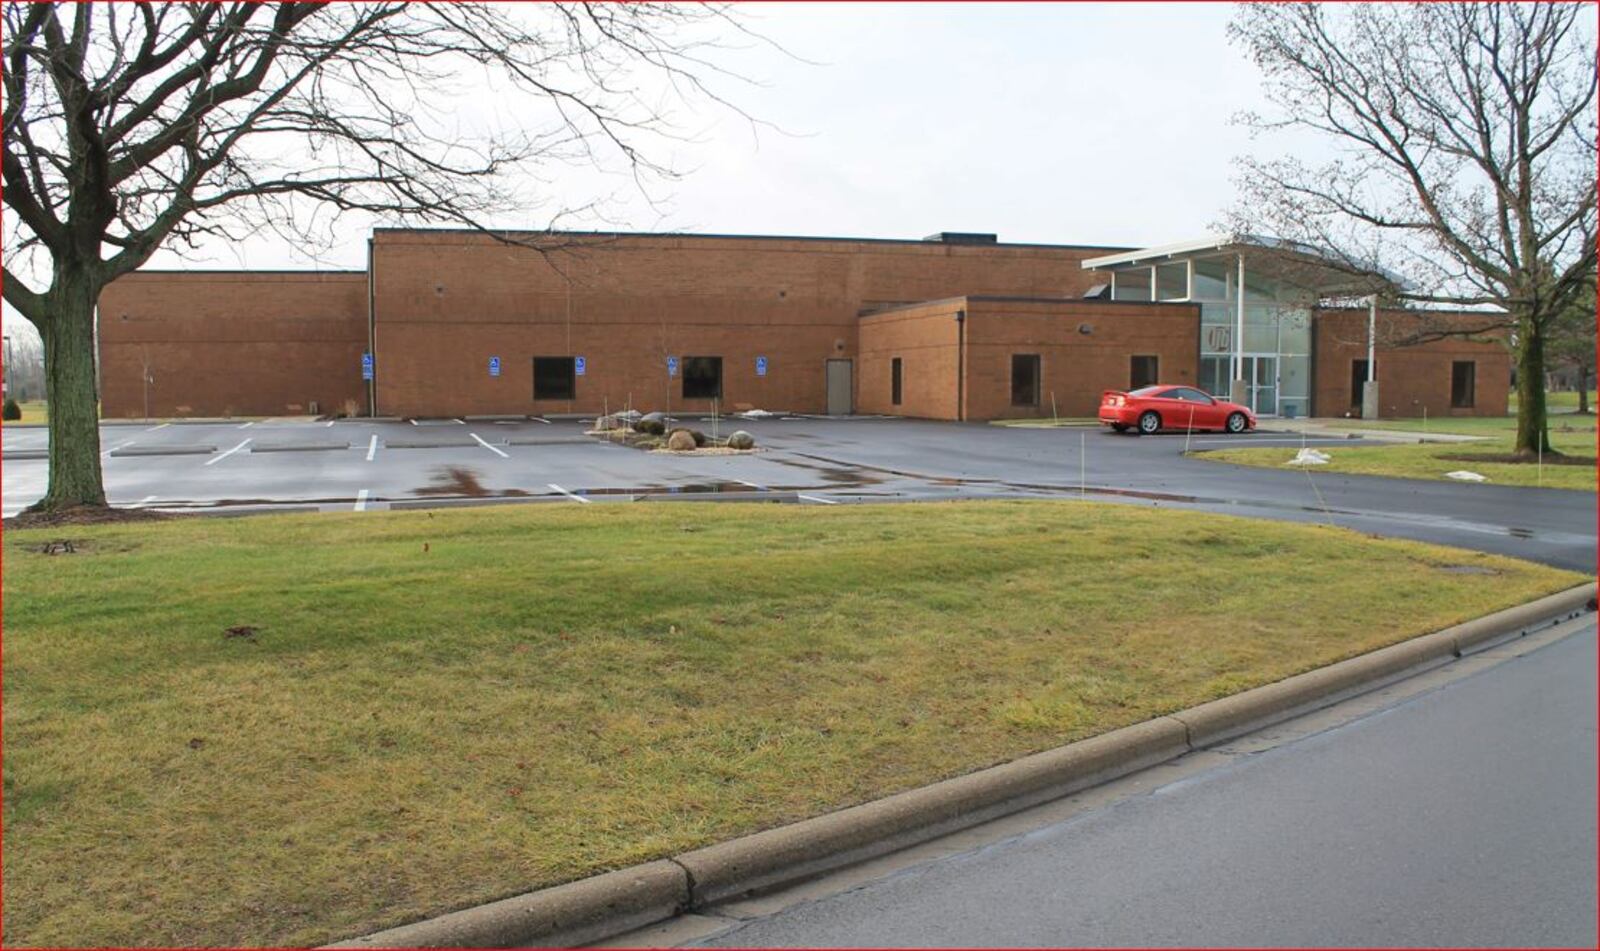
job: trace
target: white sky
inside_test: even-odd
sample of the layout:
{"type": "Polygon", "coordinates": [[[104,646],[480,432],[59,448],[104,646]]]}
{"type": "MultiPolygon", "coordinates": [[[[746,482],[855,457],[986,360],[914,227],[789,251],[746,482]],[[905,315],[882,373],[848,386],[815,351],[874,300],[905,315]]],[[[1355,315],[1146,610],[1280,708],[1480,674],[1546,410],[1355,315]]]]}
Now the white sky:
{"type": "MultiPolygon", "coordinates": [[[[672,162],[693,172],[654,191],[666,200],[651,208],[622,176],[605,182],[588,171],[552,174],[552,203],[582,205],[601,189],[624,198],[603,221],[568,220],[563,226],[710,232],[912,238],[943,230],[996,232],[1002,241],[1146,245],[1194,238],[1211,229],[1233,196],[1230,159],[1258,147],[1276,153],[1307,144],[1275,139],[1256,144],[1229,116],[1260,105],[1260,75],[1242,52],[1226,42],[1230,4],[927,4],[751,5],[740,8],[753,27],[811,63],[763,47],[723,61],[763,86],[719,86],[749,112],[783,129],[756,133],[737,115],[700,114],[695,141],[678,146],[672,162]]],[[[283,240],[264,236],[234,245],[213,244],[184,259],[159,251],[149,267],[234,268],[362,268],[368,222],[349,217],[339,226],[337,246],[313,260],[283,240]]],[[[537,227],[548,219],[536,214],[502,223],[537,227]]]]}

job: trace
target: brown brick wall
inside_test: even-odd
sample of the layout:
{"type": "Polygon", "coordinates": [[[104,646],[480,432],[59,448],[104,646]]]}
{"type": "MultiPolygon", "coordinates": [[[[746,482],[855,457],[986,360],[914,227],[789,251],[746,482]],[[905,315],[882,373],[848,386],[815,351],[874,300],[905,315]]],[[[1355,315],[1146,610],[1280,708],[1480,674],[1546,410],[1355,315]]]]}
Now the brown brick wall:
{"type": "Polygon", "coordinates": [[[365,349],[367,277],[364,272],[147,272],[129,274],[105,288],[98,303],[102,414],[111,419],[145,415],[143,371],[147,364],[153,381],[148,390],[151,416],[294,415],[308,413],[314,400],[322,413],[343,412],[349,400],[363,413],[367,403],[360,372],[360,356],[365,349]]]}
{"type": "MultiPolygon", "coordinates": [[[[1381,342],[1404,335],[1416,324],[1417,318],[1402,311],[1380,311],[1378,317],[1382,329],[1377,356],[1377,372],[1382,416],[1396,418],[1422,417],[1425,408],[1428,416],[1504,416],[1508,411],[1511,356],[1502,339],[1450,338],[1410,347],[1385,347],[1381,342]],[[1470,408],[1452,408],[1451,403],[1452,361],[1474,361],[1476,365],[1475,405],[1470,408]]],[[[1363,310],[1322,310],[1315,319],[1314,415],[1342,417],[1354,406],[1351,390],[1352,361],[1366,359],[1367,312],[1363,310]]],[[[1430,315],[1427,320],[1456,319],[1471,327],[1481,324],[1483,315],[1464,314],[1455,316],[1430,315]]]]}
{"type": "Polygon", "coordinates": [[[1052,303],[989,302],[972,299],[968,308],[966,349],[965,419],[1050,417],[1052,392],[1057,413],[1064,417],[1094,417],[1103,390],[1129,387],[1132,355],[1156,354],[1162,383],[1194,383],[1197,374],[1199,318],[1198,305],[1087,301],[1052,303]],[[1040,355],[1041,399],[1037,407],[1011,405],[1012,354],[1040,355]],[[1088,325],[1091,333],[1079,333],[1079,325],[1088,325]]]}
{"type": "Polygon", "coordinates": [[[960,328],[955,316],[967,306],[964,299],[952,299],[861,318],[857,367],[857,405],[860,413],[895,415],[935,419],[958,419],[958,343],[960,328]],[[892,404],[892,359],[902,359],[902,404],[892,404]]]}
{"type": "Polygon", "coordinates": [[[1072,296],[1098,280],[1078,264],[1105,249],[834,240],[648,236],[570,239],[556,251],[507,246],[477,235],[447,231],[379,231],[374,242],[379,411],[403,415],[597,411],[627,403],[646,408],[707,409],[710,401],[684,402],[680,380],[667,384],[666,355],[723,356],[723,407],[825,412],[825,359],[857,357],[857,316],[864,308],[983,292],[1072,296]],[[538,404],[532,400],[531,357],[581,354],[589,367],[572,400],[538,404]],[[487,375],[488,358],[499,355],[504,369],[497,380],[487,375]],[[756,377],[755,357],[768,357],[768,376],[756,377]]]}

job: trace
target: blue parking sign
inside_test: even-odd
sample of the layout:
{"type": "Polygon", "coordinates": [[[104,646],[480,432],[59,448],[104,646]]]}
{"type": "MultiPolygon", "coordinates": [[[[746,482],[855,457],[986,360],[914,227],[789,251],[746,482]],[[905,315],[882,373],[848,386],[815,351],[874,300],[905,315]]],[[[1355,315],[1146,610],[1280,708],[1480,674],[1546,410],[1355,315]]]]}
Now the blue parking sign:
{"type": "Polygon", "coordinates": [[[677,375],[679,366],[677,357],[669,357],[667,359],[667,368],[669,377],[674,377],[677,375]]]}
{"type": "Polygon", "coordinates": [[[584,376],[586,372],[586,359],[582,356],[576,356],[574,359],[574,372],[576,376],[584,376]]]}
{"type": "Polygon", "coordinates": [[[766,356],[757,356],[755,365],[758,377],[764,377],[767,373],[768,365],[766,356]]]}
{"type": "Polygon", "coordinates": [[[489,358],[488,368],[490,377],[496,377],[500,376],[501,370],[501,362],[499,356],[493,356],[489,358]]]}
{"type": "Polygon", "coordinates": [[[362,356],[361,367],[362,365],[362,376],[363,380],[370,381],[374,379],[374,361],[372,352],[364,352],[362,356]]]}

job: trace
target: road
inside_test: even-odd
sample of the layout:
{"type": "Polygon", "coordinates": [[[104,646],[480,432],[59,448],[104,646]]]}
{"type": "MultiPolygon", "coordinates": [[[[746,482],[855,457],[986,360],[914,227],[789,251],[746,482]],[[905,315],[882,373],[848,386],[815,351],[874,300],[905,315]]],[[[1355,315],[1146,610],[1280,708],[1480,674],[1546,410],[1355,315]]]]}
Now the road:
{"type": "MultiPolygon", "coordinates": [[[[1081,498],[1333,524],[1382,535],[1428,541],[1519,557],[1586,572],[1596,569],[1595,493],[1368,477],[1223,465],[1184,456],[1184,449],[1250,445],[1278,447],[1288,459],[1304,440],[1293,434],[1119,436],[1095,429],[1031,429],[900,419],[805,418],[719,421],[723,433],[735,426],[753,431],[763,451],[743,456],[670,456],[605,444],[585,436],[579,420],[284,421],[103,426],[105,484],[112,503],[169,509],[242,511],[271,508],[349,511],[509,501],[546,501],[563,504],[644,499],[737,498],[823,504],[962,498],[1081,498]]],[[[13,514],[43,494],[47,470],[44,429],[4,428],[3,514],[13,514]]],[[[1335,454],[1349,440],[1307,439],[1335,454]]],[[[710,431],[709,421],[687,421],[710,431]]]]}
{"type": "Polygon", "coordinates": [[[673,944],[691,934],[708,946],[1352,946],[1596,946],[1596,628],[1591,615],[1340,706],[1191,757],[1164,780],[1157,774],[1071,815],[983,844],[875,873],[840,873],[792,891],[714,909],[633,937],[673,944]]]}

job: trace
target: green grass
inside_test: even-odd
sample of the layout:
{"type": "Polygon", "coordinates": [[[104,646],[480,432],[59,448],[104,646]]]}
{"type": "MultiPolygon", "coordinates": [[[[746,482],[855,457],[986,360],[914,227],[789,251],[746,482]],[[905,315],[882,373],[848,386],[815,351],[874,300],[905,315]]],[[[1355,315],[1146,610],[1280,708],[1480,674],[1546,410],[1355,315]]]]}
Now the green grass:
{"type": "Polygon", "coordinates": [[[329,941],[684,850],[970,771],[1306,670],[1580,583],[1584,578],[1527,563],[1322,527],[1074,502],[985,502],[815,508],[717,504],[498,507],[463,511],[252,517],[4,533],[5,926],[8,945],[286,945],[329,941]],[[78,554],[43,555],[42,543],[73,538],[78,554]],[[1457,563],[1485,567],[1487,575],[1442,570],[1457,563]],[[223,635],[240,624],[258,628],[254,638],[223,635]]]}
{"type": "MultiPolygon", "coordinates": [[[[1546,395],[1547,411],[1554,413],[1571,413],[1576,411],[1578,406],[1578,393],[1574,391],[1548,391],[1546,395]]],[[[1591,389],[1588,393],[1588,404],[1592,413],[1599,405],[1596,400],[1597,392],[1591,389]]],[[[1515,391],[1510,396],[1510,412],[1514,415],[1516,411],[1517,401],[1515,391]]]]}
{"type": "Polygon", "coordinates": [[[1089,427],[1097,427],[1101,424],[1097,418],[1086,418],[1063,417],[1059,418],[1035,418],[992,420],[990,425],[1019,428],[1089,427]]]}
{"type": "MultiPolygon", "coordinates": [[[[1504,418],[1456,418],[1429,420],[1427,432],[1483,436],[1482,441],[1416,444],[1385,444],[1321,447],[1332,459],[1328,465],[1313,467],[1314,474],[1328,472],[1449,481],[1444,474],[1458,470],[1477,472],[1496,484],[1595,491],[1596,483],[1596,438],[1595,417],[1559,416],[1550,418],[1549,431],[1552,446],[1561,453],[1590,460],[1584,465],[1543,465],[1487,461],[1480,458],[1450,458],[1510,454],[1514,441],[1516,420],[1504,418]]],[[[1280,446],[1195,452],[1193,457],[1211,461],[1282,469],[1297,453],[1297,446],[1280,446]]],[[[1423,431],[1419,421],[1373,421],[1352,424],[1351,429],[1423,431]]]]}

